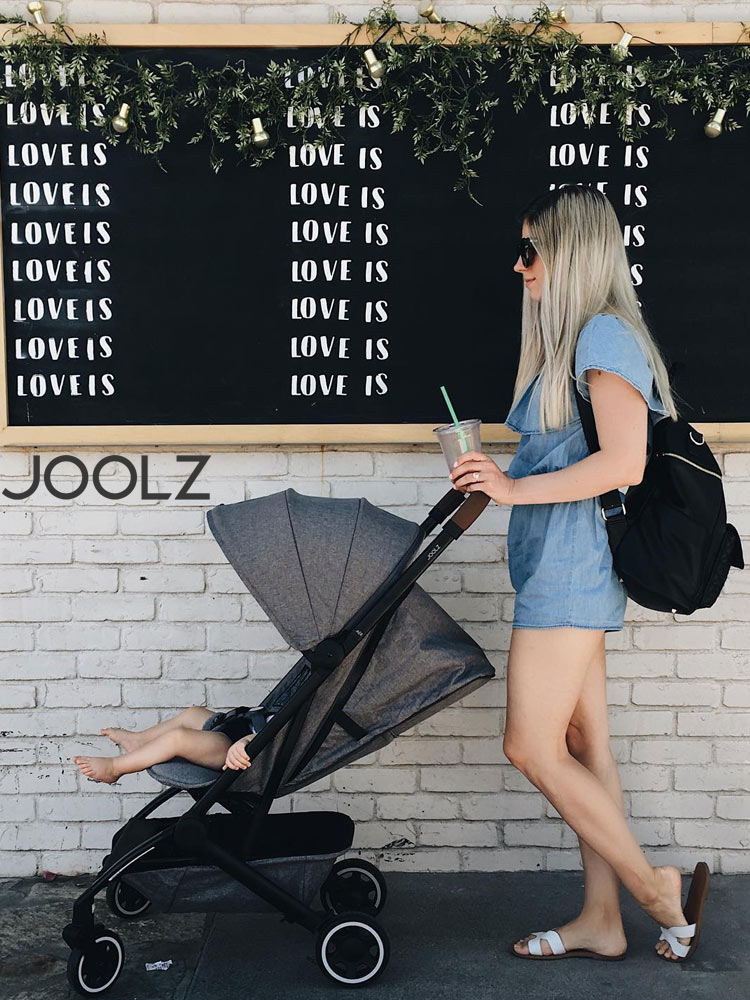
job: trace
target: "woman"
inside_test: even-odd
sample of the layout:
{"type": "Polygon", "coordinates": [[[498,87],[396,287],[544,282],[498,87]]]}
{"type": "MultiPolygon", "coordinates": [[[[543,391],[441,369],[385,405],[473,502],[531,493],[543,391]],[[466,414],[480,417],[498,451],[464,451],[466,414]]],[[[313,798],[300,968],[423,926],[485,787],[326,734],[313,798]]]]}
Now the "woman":
{"type": "Polygon", "coordinates": [[[627,946],[619,905],[619,879],[662,929],[655,951],[666,960],[683,961],[696,949],[709,871],[702,861],[696,867],[685,913],[681,907],[681,876],[676,866],[651,867],[627,823],[616,763],[608,746],[604,632],[622,630],[627,594],[613,568],[606,528],[597,498],[606,491],[640,483],[650,447],[652,419],[678,416],[665,365],[640,313],[617,216],[609,200],[597,190],[575,186],[554,190],[536,199],[521,213],[522,237],[514,269],[524,280],[520,359],[512,406],[504,423],[523,435],[506,475],[488,455],[473,451],[461,456],[450,475],[456,489],[482,491],[500,504],[512,505],[507,544],[511,583],[516,592],[507,677],[508,700],[503,748],[507,758],[543,793],[578,836],[585,881],[584,902],[579,916],[555,930],[530,934],[513,944],[513,954],[525,958],[589,957],[613,960],[624,956],[627,946]],[[590,455],[575,402],[574,379],[593,406],[600,450],[590,455]]]}

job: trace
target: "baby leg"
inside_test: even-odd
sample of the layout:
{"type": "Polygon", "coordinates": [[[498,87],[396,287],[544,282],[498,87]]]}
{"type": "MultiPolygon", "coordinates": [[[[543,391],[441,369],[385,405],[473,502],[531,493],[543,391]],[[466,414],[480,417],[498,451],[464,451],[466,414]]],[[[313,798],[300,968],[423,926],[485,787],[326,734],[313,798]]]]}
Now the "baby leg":
{"type": "Polygon", "coordinates": [[[73,761],[87,777],[108,783],[113,783],[124,774],[141,771],[155,764],[170,760],[178,755],[192,762],[218,771],[222,768],[231,742],[227,736],[219,732],[198,730],[186,727],[178,727],[163,733],[137,749],[113,758],[87,756],[74,756],[73,761]]]}
{"type": "Polygon", "coordinates": [[[127,752],[135,750],[157,737],[176,728],[183,727],[200,730],[207,719],[213,714],[212,710],[197,706],[194,706],[183,711],[171,718],[138,732],[129,731],[124,729],[108,727],[101,730],[101,734],[109,737],[115,744],[120,746],[127,752]]]}

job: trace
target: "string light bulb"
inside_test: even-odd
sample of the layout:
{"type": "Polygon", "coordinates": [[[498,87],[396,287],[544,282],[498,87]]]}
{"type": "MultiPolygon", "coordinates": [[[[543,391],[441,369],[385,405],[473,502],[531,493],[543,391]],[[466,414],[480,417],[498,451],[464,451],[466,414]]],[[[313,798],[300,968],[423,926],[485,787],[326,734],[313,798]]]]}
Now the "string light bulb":
{"type": "Polygon", "coordinates": [[[27,4],[27,9],[33,16],[36,23],[41,24],[45,23],[43,4],[40,0],[31,0],[27,4]]]}
{"type": "Polygon", "coordinates": [[[384,76],[385,68],[383,62],[379,60],[372,47],[364,51],[364,56],[370,76],[374,80],[378,80],[384,76]]]}
{"type": "Polygon", "coordinates": [[[111,124],[114,131],[121,134],[126,132],[128,130],[129,126],[128,118],[130,109],[130,105],[124,102],[120,107],[118,114],[113,117],[111,121],[111,124]]]}
{"type": "Polygon", "coordinates": [[[633,37],[633,35],[626,31],[624,31],[623,35],[617,43],[611,46],[611,54],[613,61],[620,62],[627,58],[629,54],[629,44],[633,37]]]}
{"type": "Polygon", "coordinates": [[[727,109],[725,108],[720,108],[715,111],[713,116],[709,122],[704,127],[704,132],[707,137],[712,138],[716,138],[722,133],[723,129],[722,123],[727,109]]]}
{"type": "Polygon", "coordinates": [[[418,9],[419,15],[432,23],[443,23],[444,19],[435,12],[433,0],[423,0],[418,9]]]}
{"type": "Polygon", "coordinates": [[[252,120],[252,131],[253,129],[252,144],[258,148],[262,148],[268,145],[270,138],[269,134],[263,129],[261,118],[255,116],[252,120]]]}

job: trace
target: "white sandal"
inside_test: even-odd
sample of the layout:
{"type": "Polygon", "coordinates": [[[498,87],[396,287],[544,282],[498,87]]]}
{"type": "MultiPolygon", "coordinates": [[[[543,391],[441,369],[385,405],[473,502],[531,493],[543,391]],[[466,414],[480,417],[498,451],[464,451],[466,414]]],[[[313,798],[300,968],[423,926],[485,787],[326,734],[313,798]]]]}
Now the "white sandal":
{"type": "Polygon", "coordinates": [[[666,928],[660,925],[661,934],[659,940],[666,940],[674,954],[678,958],[671,958],[664,954],[659,953],[659,957],[671,962],[684,962],[693,954],[697,947],[699,940],[704,908],[709,886],[709,869],[705,862],[700,861],[696,864],[690,885],[686,902],[683,911],[685,917],[694,922],[681,926],[677,925],[666,928]],[[691,937],[690,945],[685,945],[678,941],[677,937],[691,937]]]}
{"type": "Polygon", "coordinates": [[[694,923],[681,926],[677,925],[666,928],[660,925],[661,934],[658,940],[666,940],[671,948],[673,953],[684,959],[690,953],[692,944],[684,944],[678,941],[678,937],[683,937],[694,938],[697,924],[694,923]]]}
{"type": "Polygon", "coordinates": [[[613,956],[604,955],[587,949],[575,949],[567,951],[558,932],[554,930],[539,932],[534,932],[528,942],[529,955],[519,954],[511,944],[511,952],[517,957],[525,959],[546,960],[581,957],[607,961],[615,961],[622,960],[625,956],[626,952],[613,956]],[[542,953],[542,940],[546,939],[553,953],[549,955],[542,953]]]}

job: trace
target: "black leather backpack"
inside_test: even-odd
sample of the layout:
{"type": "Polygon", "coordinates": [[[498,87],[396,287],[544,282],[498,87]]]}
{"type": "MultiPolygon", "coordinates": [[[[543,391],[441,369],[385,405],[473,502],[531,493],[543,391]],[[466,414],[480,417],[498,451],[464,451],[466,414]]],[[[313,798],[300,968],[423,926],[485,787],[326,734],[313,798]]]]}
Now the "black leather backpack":
{"type": "MultiPolygon", "coordinates": [[[[713,606],[726,580],[730,566],[744,568],[742,548],[737,529],[727,522],[726,506],[720,469],[702,434],[681,417],[674,421],[665,416],[653,426],[652,448],[641,483],[630,487],[622,504],[617,488],[599,496],[601,512],[606,524],[614,568],[629,597],[639,605],[655,610],[692,614],[696,609],[713,606]]],[[[600,450],[592,407],[575,386],[576,401],[590,453],[600,450]]]]}

